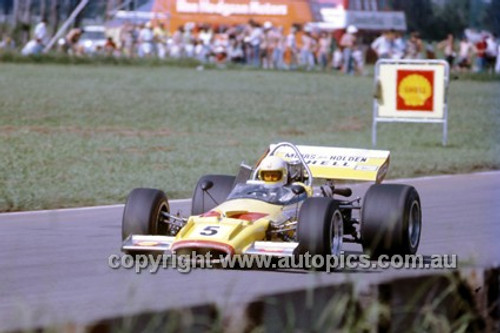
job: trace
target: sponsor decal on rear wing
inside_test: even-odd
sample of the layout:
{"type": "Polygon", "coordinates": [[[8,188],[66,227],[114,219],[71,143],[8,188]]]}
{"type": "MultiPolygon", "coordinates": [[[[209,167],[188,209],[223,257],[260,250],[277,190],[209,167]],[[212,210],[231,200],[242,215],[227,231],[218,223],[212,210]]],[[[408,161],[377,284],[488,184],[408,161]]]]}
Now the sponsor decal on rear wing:
{"type": "MultiPolygon", "coordinates": [[[[372,181],[379,183],[383,180],[388,170],[390,159],[390,152],[382,150],[374,150],[328,147],[298,145],[297,147],[309,167],[314,178],[337,180],[372,181]]],[[[298,160],[295,152],[287,147],[281,147],[275,154],[289,162],[298,160]]],[[[270,151],[275,147],[271,144],[270,151]]]]}

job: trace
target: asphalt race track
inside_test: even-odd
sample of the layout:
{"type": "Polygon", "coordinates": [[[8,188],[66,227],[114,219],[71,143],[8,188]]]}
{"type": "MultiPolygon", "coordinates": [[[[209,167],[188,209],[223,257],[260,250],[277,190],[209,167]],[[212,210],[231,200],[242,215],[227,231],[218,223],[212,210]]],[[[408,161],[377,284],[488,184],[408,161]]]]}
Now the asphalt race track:
{"type": "MultiPolygon", "coordinates": [[[[348,279],[363,285],[404,275],[422,274],[422,271],[399,270],[322,273],[287,272],[248,270],[195,270],[188,274],[183,274],[173,269],[161,269],[156,275],[145,272],[137,275],[133,270],[108,268],[108,256],[119,253],[121,238],[121,219],[123,205],[51,211],[0,214],[0,331],[73,322],[82,324],[105,318],[151,310],[164,310],[169,308],[218,302],[222,308],[248,301],[262,295],[313,286],[339,283],[348,279]]],[[[419,252],[425,255],[436,254],[458,254],[460,267],[499,265],[500,259],[500,172],[486,172],[466,175],[430,177],[400,181],[414,185],[420,193],[423,212],[423,231],[419,252]]],[[[172,203],[174,213],[179,209],[188,214],[190,205],[188,199],[172,203]]],[[[360,194],[367,187],[356,187],[356,194],[360,194]]]]}

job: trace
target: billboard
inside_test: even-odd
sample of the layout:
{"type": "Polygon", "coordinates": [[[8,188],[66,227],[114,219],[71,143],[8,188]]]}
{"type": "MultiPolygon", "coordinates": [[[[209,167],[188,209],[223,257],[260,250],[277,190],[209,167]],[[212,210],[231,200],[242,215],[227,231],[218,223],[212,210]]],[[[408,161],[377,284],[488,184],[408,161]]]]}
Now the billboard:
{"type": "Polygon", "coordinates": [[[404,12],[384,11],[379,11],[377,5],[358,5],[348,0],[217,0],[155,0],[150,17],[167,21],[170,31],[188,22],[230,25],[247,23],[251,18],[261,23],[268,21],[272,22],[275,26],[282,26],[287,28],[295,24],[303,24],[315,22],[319,28],[332,30],[343,29],[352,24],[363,30],[382,30],[391,29],[406,30],[406,25],[404,12]]]}
{"type": "Polygon", "coordinates": [[[282,0],[157,0],[153,8],[154,12],[168,13],[170,28],[175,28],[189,22],[230,25],[247,23],[250,18],[262,23],[268,20],[277,26],[289,27],[294,24],[303,24],[312,21],[308,0],[296,0],[292,1],[282,0]]]}

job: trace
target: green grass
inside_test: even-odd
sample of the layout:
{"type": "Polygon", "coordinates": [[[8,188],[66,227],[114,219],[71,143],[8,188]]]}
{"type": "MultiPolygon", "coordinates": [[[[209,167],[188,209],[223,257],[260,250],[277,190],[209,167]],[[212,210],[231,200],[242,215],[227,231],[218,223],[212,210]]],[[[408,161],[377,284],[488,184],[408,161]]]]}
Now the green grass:
{"type": "MultiPolygon", "coordinates": [[[[189,197],[198,177],[208,173],[235,173],[242,159],[252,164],[270,143],[287,140],[295,143],[369,148],[371,144],[371,113],[372,77],[345,77],[333,74],[255,71],[213,70],[198,71],[194,69],[158,66],[81,66],[0,64],[0,211],[23,210],[118,203],[123,201],[131,188],[145,186],[164,189],[171,198],[189,197]]],[[[449,92],[449,146],[441,147],[441,127],[437,125],[407,124],[379,124],[379,147],[392,151],[390,178],[449,173],[459,173],[500,168],[500,109],[500,81],[487,82],[458,80],[452,82],[449,92]]]]}

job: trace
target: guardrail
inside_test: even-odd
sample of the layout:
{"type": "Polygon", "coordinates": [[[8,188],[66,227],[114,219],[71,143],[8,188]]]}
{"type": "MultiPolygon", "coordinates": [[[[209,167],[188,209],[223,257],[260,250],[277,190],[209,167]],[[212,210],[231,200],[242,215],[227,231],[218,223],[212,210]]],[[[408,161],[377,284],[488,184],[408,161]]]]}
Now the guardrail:
{"type": "MultiPolygon", "coordinates": [[[[81,326],[69,324],[49,328],[53,330],[68,332],[154,332],[158,331],[173,332],[227,331],[234,332],[246,332],[256,329],[273,332],[298,331],[334,331],[339,330],[381,332],[423,331],[448,329],[454,331],[460,330],[476,332],[497,332],[500,328],[500,267],[487,269],[477,268],[446,272],[424,272],[418,276],[407,276],[403,271],[400,277],[373,284],[361,289],[354,282],[348,282],[263,296],[249,303],[231,306],[231,310],[224,310],[212,303],[189,308],[173,309],[156,312],[152,311],[102,320],[98,322],[81,326]]],[[[373,272],[360,274],[378,274],[373,272]]],[[[45,328],[36,328],[42,332],[45,328]]]]}

